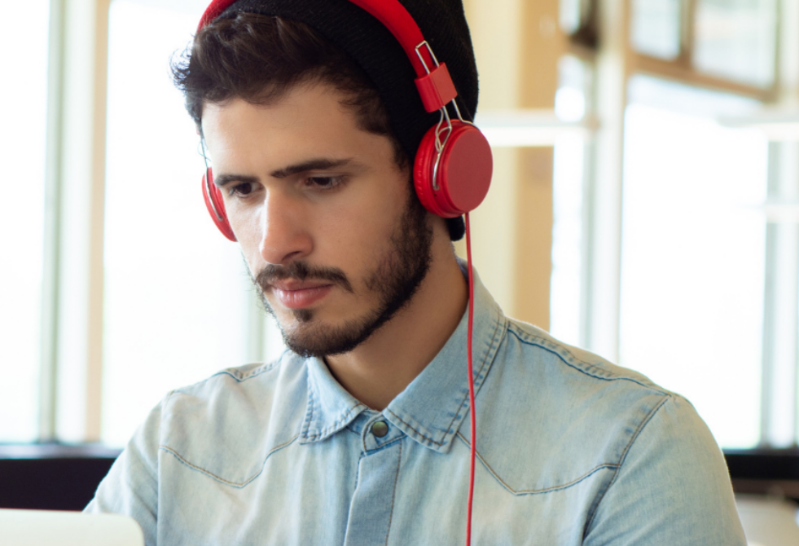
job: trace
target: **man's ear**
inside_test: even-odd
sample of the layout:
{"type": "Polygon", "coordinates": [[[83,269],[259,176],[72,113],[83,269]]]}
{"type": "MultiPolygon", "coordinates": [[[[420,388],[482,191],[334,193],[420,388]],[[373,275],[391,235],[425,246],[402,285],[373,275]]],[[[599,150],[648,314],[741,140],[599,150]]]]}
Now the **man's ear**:
{"type": "Polygon", "coordinates": [[[461,217],[451,218],[445,220],[451,241],[460,241],[464,237],[465,233],[465,223],[462,215],[461,217]]]}

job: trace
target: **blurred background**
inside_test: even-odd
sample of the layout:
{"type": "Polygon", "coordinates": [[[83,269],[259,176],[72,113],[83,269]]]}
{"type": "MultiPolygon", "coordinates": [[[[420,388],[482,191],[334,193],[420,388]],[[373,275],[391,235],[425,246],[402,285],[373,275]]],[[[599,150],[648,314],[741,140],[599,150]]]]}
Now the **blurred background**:
{"type": "MultiPolygon", "coordinates": [[[[495,174],[487,201],[473,214],[475,268],[507,314],[540,326],[565,342],[589,349],[690,398],[725,450],[738,491],[799,498],[798,414],[799,316],[799,0],[463,0],[477,54],[481,91],[477,122],[494,146],[495,174]]],[[[6,28],[0,36],[4,83],[0,88],[0,144],[6,189],[0,230],[0,443],[12,446],[100,444],[120,448],[159,399],[171,389],[200,380],[222,368],[273,358],[285,350],[274,325],[262,314],[236,246],[217,234],[201,200],[200,179],[204,167],[196,131],[169,76],[169,60],[189,43],[208,0],[29,0],[4,6],[6,28]]]]}

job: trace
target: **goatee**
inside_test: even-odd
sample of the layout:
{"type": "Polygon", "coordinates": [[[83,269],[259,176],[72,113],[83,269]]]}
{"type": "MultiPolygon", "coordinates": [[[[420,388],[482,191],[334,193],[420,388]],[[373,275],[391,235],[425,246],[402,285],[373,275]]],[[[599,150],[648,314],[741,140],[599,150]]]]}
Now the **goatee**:
{"type": "MultiPolygon", "coordinates": [[[[305,309],[291,311],[297,324],[289,329],[277,319],[285,343],[294,352],[305,357],[321,357],[349,352],[365,341],[410,301],[428,273],[432,259],[432,229],[428,223],[427,212],[412,192],[404,211],[393,231],[387,248],[374,269],[366,274],[361,289],[378,295],[378,303],[362,316],[337,326],[326,325],[316,321],[314,311],[305,309]]],[[[340,268],[313,266],[299,259],[286,265],[268,265],[257,274],[253,281],[259,292],[265,311],[274,316],[274,311],[266,298],[265,293],[275,281],[288,279],[305,280],[324,280],[352,294],[357,295],[350,281],[340,268]]]]}

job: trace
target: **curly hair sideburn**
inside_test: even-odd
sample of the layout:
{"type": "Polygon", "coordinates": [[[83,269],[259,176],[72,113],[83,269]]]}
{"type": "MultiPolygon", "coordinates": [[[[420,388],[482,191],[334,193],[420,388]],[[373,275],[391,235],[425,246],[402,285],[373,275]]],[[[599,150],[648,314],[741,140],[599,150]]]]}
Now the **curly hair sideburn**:
{"type": "Polygon", "coordinates": [[[402,169],[409,164],[409,157],[391,130],[389,116],[377,91],[363,70],[343,52],[306,24],[297,21],[249,13],[239,13],[235,18],[218,20],[200,29],[193,42],[170,64],[174,83],[184,93],[186,109],[200,129],[204,102],[222,103],[233,98],[240,98],[252,104],[268,104],[279,99],[294,86],[301,83],[316,82],[332,85],[346,97],[341,103],[353,109],[359,128],[372,133],[387,136],[392,142],[396,164],[402,169]]]}

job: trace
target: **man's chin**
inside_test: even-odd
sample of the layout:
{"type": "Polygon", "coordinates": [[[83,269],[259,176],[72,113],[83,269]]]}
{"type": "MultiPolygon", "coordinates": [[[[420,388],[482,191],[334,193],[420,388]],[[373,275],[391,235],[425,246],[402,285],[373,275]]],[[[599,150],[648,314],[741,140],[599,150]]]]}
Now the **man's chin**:
{"type": "Polygon", "coordinates": [[[314,312],[309,309],[294,309],[290,311],[290,312],[294,320],[298,323],[303,324],[311,322],[314,318],[314,312]]]}
{"type": "Polygon", "coordinates": [[[263,305],[265,311],[274,318],[283,332],[290,330],[295,328],[297,324],[304,324],[310,322],[318,316],[318,311],[309,308],[295,309],[291,309],[280,305],[276,305],[271,302],[262,294],[261,298],[263,305]]]}
{"type": "Polygon", "coordinates": [[[285,321],[277,320],[286,346],[294,352],[305,357],[322,357],[350,352],[367,339],[380,326],[372,317],[352,320],[341,325],[336,326],[324,322],[312,312],[310,317],[304,321],[294,315],[292,310],[291,317],[285,321]]]}

